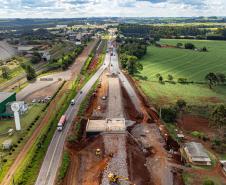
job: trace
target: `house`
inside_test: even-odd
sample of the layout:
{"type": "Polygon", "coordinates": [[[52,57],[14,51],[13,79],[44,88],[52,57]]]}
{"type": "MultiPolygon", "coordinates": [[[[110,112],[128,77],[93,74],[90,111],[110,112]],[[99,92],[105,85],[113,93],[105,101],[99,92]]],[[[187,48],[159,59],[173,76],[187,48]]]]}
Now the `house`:
{"type": "Polygon", "coordinates": [[[220,160],[220,164],[221,164],[224,175],[226,176],[226,160],[220,160]]]}
{"type": "Polygon", "coordinates": [[[211,165],[211,160],[208,155],[207,152],[201,143],[193,142],[187,142],[189,143],[185,143],[185,144],[184,148],[183,148],[186,155],[187,159],[190,163],[192,163],[196,165],[211,165]]]}

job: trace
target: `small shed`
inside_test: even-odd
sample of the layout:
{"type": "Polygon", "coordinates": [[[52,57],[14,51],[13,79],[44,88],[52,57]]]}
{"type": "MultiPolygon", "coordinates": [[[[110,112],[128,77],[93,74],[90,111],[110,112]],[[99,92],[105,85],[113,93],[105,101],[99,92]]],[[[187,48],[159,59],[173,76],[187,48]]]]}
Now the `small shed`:
{"type": "Polygon", "coordinates": [[[10,139],[6,140],[2,143],[2,148],[3,150],[7,150],[11,149],[13,144],[12,145],[12,140],[10,139]]]}
{"type": "Polygon", "coordinates": [[[220,160],[220,161],[224,175],[226,176],[226,160],[220,160]]]}
{"type": "Polygon", "coordinates": [[[201,143],[193,142],[188,142],[190,143],[186,143],[184,147],[184,150],[187,157],[188,161],[196,165],[211,165],[211,160],[208,155],[207,152],[201,143]]]}

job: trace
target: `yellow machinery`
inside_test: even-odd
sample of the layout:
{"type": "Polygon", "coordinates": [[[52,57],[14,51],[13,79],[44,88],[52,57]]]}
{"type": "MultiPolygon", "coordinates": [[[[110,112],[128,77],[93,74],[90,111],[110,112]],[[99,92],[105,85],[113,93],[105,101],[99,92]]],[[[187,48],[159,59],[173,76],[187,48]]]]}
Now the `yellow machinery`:
{"type": "Polygon", "coordinates": [[[130,184],[131,185],[136,185],[134,184],[131,182],[130,182],[128,178],[122,176],[118,176],[112,173],[110,173],[109,172],[108,177],[110,184],[117,185],[118,185],[120,180],[128,181],[130,184]]]}
{"type": "Polygon", "coordinates": [[[100,156],[101,154],[101,150],[98,148],[97,147],[95,154],[97,155],[95,156],[100,156]]]}

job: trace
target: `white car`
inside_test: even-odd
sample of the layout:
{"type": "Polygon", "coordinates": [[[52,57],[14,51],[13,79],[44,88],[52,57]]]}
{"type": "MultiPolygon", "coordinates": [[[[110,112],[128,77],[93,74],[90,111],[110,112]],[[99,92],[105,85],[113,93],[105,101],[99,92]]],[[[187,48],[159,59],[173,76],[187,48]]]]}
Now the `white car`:
{"type": "Polygon", "coordinates": [[[71,105],[75,105],[75,100],[73,98],[71,101],[71,105]]]}

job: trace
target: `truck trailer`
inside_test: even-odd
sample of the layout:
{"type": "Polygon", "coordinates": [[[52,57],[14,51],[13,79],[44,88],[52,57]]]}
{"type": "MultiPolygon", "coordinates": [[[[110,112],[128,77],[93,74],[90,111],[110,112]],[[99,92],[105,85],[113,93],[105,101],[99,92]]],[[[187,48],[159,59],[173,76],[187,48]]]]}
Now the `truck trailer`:
{"type": "Polygon", "coordinates": [[[62,115],[62,118],[61,116],[59,123],[58,121],[57,129],[58,131],[62,131],[65,125],[67,120],[66,119],[66,115],[62,115]]]}

